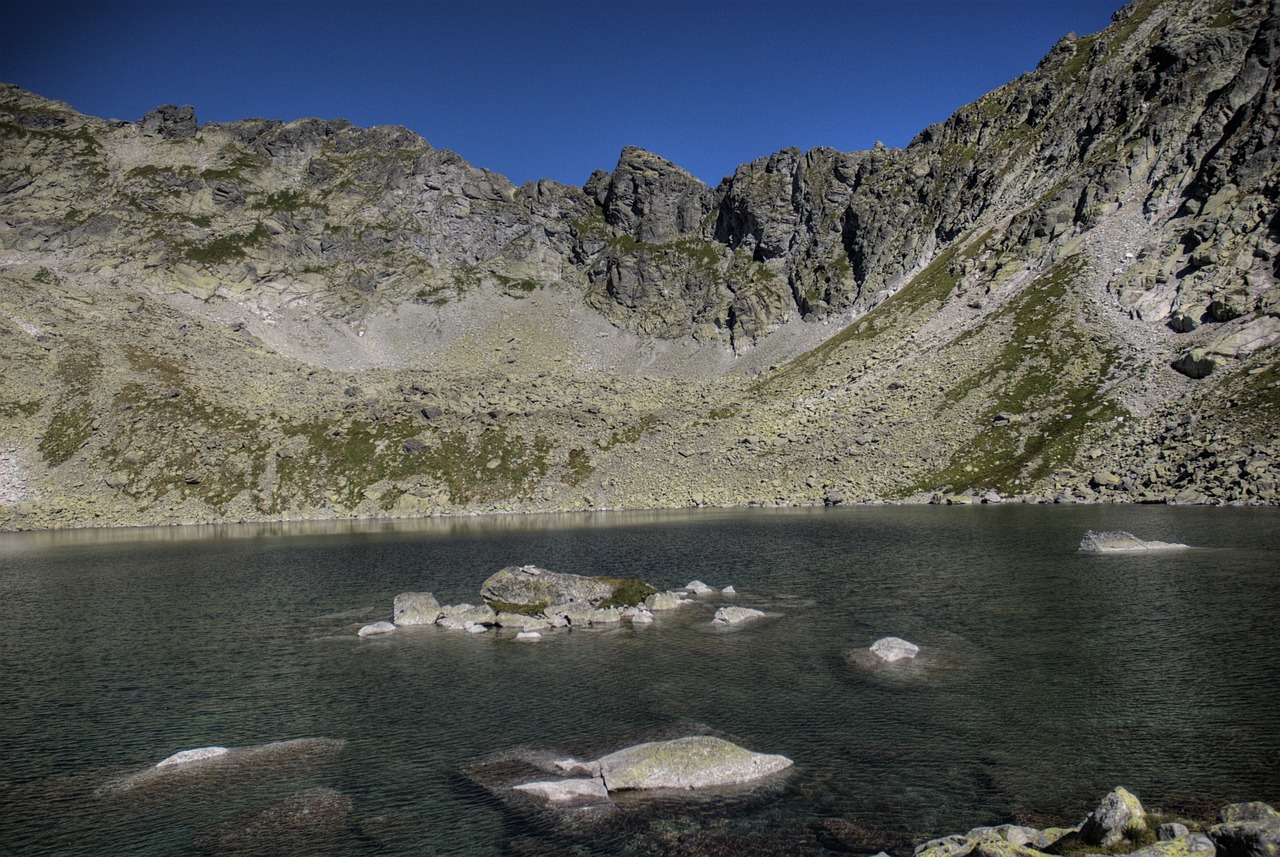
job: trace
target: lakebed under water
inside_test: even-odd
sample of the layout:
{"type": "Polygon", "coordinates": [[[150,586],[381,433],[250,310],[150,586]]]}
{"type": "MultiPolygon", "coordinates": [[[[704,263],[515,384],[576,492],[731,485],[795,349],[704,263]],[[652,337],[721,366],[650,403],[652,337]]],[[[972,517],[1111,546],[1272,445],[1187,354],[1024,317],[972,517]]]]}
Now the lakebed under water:
{"type": "Polygon", "coordinates": [[[745,841],[781,843],[793,853],[821,852],[831,818],[861,824],[871,851],[1000,821],[1076,821],[1116,784],[1175,812],[1209,811],[1234,800],[1280,801],[1280,511],[1272,509],[1100,506],[993,506],[690,511],[27,533],[0,535],[0,854],[215,854],[253,812],[311,788],[332,789],[350,801],[351,813],[307,847],[310,853],[449,854],[556,853],[704,853],[745,841]],[[544,812],[485,787],[486,761],[523,747],[592,756],[646,739],[709,732],[796,761],[788,775],[754,790],[696,800],[628,801],[610,820],[544,812]],[[481,581],[505,565],[528,563],[566,572],[640,577],[668,589],[697,578],[739,594],[703,598],[649,625],[557,632],[529,645],[502,631],[469,636],[426,626],[364,640],[354,634],[361,623],[388,618],[397,592],[431,590],[445,603],[477,602],[481,581]],[[208,745],[239,747],[314,736],[346,742],[334,749],[149,788],[117,788],[120,781],[179,750],[208,745]],[[1132,555],[1082,555],[1078,541],[1088,529],[1127,530],[1144,539],[1184,542],[1193,550],[1132,555]],[[909,638],[925,650],[918,662],[876,667],[855,653],[886,634],[909,638]],[[764,609],[769,618],[726,631],[709,625],[714,608],[730,603],[764,609]]]}

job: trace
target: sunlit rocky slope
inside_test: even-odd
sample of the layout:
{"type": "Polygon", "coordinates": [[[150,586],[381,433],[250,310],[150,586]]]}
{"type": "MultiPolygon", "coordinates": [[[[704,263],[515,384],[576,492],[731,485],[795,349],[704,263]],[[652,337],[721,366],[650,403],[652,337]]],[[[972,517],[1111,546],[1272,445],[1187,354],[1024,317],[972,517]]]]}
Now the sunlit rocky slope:
{"type": "Polygon", "coordinates": [[[731,504],[806,504],[942,497],[1254,503],[1280,501],[1280,237],[1277,66],[1280,61],[1280,6],[1259,0],[1138,0],[1096,36],[1066,36],[1034,70],[926,129],[905,149],[783,151],[740,167],[713,190],[659,156],[633,148],[578,189],[546,181],[517,186],[401,129],[316,120],[199,123],[192,108],[162,107],[136,122],[97,119],[11,86],[0,87],[0,527],[731,504]]]}

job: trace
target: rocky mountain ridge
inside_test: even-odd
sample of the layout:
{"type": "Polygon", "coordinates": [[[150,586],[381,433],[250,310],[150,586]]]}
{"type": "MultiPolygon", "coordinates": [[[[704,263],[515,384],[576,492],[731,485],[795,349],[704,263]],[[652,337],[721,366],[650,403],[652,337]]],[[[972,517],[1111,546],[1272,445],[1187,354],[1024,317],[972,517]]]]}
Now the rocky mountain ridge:
{"type": "Polygon", "coordinates": [[[578,189],[543,180],[518,187],[399,127],[359,128],[341,120],[198,122],[192,107],[163,106],[136,123],[99,120],[11,86],[0,87],[0,324],[4,329],[0,527],[509,510],[841,502],[935,497],[1230,502],[1280,501],[1280,384],[1275,345],[1280,339],[1280,147],[1276,146],[1280,7],[1261,0],[1137,0],[1098,35],[1065,37],[1033,71],[981,98],[900,149],[783,151],[742,166],[713,189],[657,155],[632,147],[578,189]]]}

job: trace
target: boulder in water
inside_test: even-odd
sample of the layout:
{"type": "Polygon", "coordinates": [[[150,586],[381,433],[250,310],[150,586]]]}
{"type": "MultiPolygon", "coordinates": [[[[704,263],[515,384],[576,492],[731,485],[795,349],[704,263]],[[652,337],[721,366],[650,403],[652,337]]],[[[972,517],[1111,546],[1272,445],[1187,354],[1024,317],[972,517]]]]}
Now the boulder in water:
{"type": "Polygon", "coordinates": [[[1081,552],[1098,553],[1131,553],[1158,550],[1188,549],[1186,544],[1157,541],[1144,541],[1127,532],[1121,531],[1107,532],[1087,531],[1081,541],[1080,548],[1081,552]]]}
{"type": "Polygon", "coordinates": [[[871,652],[882,660],[891,663],[901,660],[915,658],[919,653],[920,649],[917,645],[897,637],[886,637],[878,640],[869,647],[871,652]]]}
{"type": "Polygon", "coordinates": [[[441,614],[440,604],[431,592],[405,592],[396,596],[393,605],[393,619],[395,624],[399,626],[414,625],[431,625],[438,619],[441,614]]]}
{"type": "Polygon", "coordinates": [[[735,625],[763,617],[767,614],[757,609],[735,606],[726,606],[718,609],[713,618],[712,623],[716,625],[735,625]]]}
{"type": "Polygon", "coordinates": [[[710,736],[693,736],[666,741],[640,744],[601,757],[599,764],[606,788],[610,791],[638,789],[692,789],[734,785],[750,782],[784,770],[794,763],[784,756],[755,753],[726,740],[710,736]]]}
{"type": "Polygon", "coordinates": [[[396,625],[386,621],[380,621],[362,626],[356,634],[360,637],[365,637],[376,636],[390,633],[396,630],[396,625]]]}
{"type": "Polygon", "coordinates": [[[584,806],[611,802],[606,787],[600,779],[592,778],[573,778],[525,783],[513,786],[514,790],[541,798],[549,803],[561,806],[584,806]]]}

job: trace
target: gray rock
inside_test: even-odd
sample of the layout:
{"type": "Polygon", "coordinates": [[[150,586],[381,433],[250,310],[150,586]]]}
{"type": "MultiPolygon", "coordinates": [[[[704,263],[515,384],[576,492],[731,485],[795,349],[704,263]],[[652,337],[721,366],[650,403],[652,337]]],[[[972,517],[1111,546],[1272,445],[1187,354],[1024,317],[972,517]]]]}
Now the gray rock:
{"type": "Polygon", "coordinates": [[[736,589],[732,585],[724,587],[721,591],[721,594],[731,596],[737,595],[736,589]]]}
{"type": "Polygon", "coordinates": [[[665,611],[675,609],[686,603],[685,599],[681,598],[678,594],[671,592],[661,592],[648,596],[643,603],[649,610],[657,612],[665,611]]]}
{"type": "Polygon", "coordinates": [[[521,630],[516,634],[515,639],[522,642],[535,642],[541,640],[542,634],[538,631],[525,631],[521,630]]]}
{"type": "Polygon", "coordinates": [[[1123,553],[1159,550],[1187,549],[1187,544],[1141,540],[1129,533],[1121,531],[1109,532],[1087,531],[1081,541],[1080,551],[1095,553],[1123,553]]]}
{"type": "Polygon", "coordinates": [[[1276,857],[1280,852],[1280,818],[1272,816],[1259,818],[1238,820],[1215,825],[1209,828],[1208,836],[1214,844],[1219,857],[1276,857]]]}
{"type": "Polygon", "coordinates": [[[920,648],[914,644],[897,637],[885,637],[874,642],[869,648],[874,655],[884,661],[891,663],[901,660],[914,658],[919,654],[920,648]]]}
{"type": "Polygon", "coordinates": [[[1167,822],[1159,825],[1156,830],[1157,840],[1161,841],[1172,840],[1186,836],[1190,833],[1186,825],[1175,822],[1167,822]]]}
{"type": "Polygon", "coordinates": [[[198,130],[194,109],[191,105],[178,106],[167,103],[144,115],[140,124],[143,133],[150,136],[159,136],[173,140],[189,139],[195,136],[198,130]]]}
{"type": "Polygon", "coordinates": [[[598,761],[606,787],[610,792],[635,789],[692,789],[733,785],[751,782],[786,769],[792,765],[792,761],[782,756],[755,753],[723,739],[707,736],[695,736],[666,741],[641,744],[606,755],[598,761]]]}
{"type": "Polygon", "coordinates": [[[384,621],[380,621],[374,623],[368,624],[360,628],[356,634],[360,637],[367,637],[387,634],[395,631],[396,626],[390,622],[384,621]]]}
{"type": "Polygon", "coordinates": [[[552,620],[553,624],[563,620],[568,626],[581,628],[590,626],[596,614],[596,608],[585,602],[583,603],[565,603],[548,606],[544,612],[548,619],[552,620]]]}
{"type": "Polygon", "coordinates": [[[708,585],[699,580],[693,580],[684,587],[688,591],[696,595],[707,595],[711,594],[715,591],[708,585]]]}
{"type": "Polygon", "coordinates": [[[513,786],[514,790],[540,798],[552,804],[564,806],[582,806],[602,804],[611,802],[608,791],[602,781],[594,778],[588,779],[565,779],[525,783],[513,786]]]}
{"type": "Polygon", "coordinates": [[[1241,821],[1262,821],[1280,818],[1280,814],[1273,807],[1263,802],[1256,801],[1230,804],[1222,808],[1217,817],[1217,823],[1229,823],[1241,821]]]}
{"type": "Polygon", "coordinates": [[[1103,799],[1097,807],[1086,817],[1079,834],[1081,840],[1087,845],[1104,848],[1111,848],[1126,838],[1127,831],[1131,828],[1145,828],[1146,824],[1145,812],[1138,798],[1122,787],[1117,787],[1103,799]]]}
{"type": "Polygon", "coordinates": [[[441,607],[441,615],[436,624],[446,629],[464,631],[474,625],[490,625],[496,623],[496,615],[492,609],[487,606],[477,606],[465,603],[457,605],[441,607]]]}
{"type": "Polygon", "coordinates": [[[158,769],[193,763],[223,756],[229,752],[228,748],[219,746],[209,746],[180,751],[157,763],[154,767],[158,769]]]}
{"type": "Polygon", "coordinates": [[[543,616],[531,616],[526,614],[506,612],[496,613],[495,622],[498,626],[504,628],[531,631],[543,630],[551,627],[551,621],[543,616]]]}
{"type": "Polygon", "coordinates": [[[766,614],[762,611],[756,609],[737,606],[727,606],[718,608],[711,623],[718,625],[735,625],[764,617],[766,614]]]}
{"type": "Polygon", "coordinates": [[[508,566],[491,576],[482,584],[481,595],[486,601],[542,607],[570,603],[597,604],[613,595],[613,585],[593,578],[572,574],[555,572],[529,565],[521,566],[508,566]]]}
{"type": "Polygon", "coordinates": [[[393,605],[393,621],[397,626],[426,625],[434,624],[441,614],[439,602],[431,592],[407,592],[396,595],[393,605]]]}

